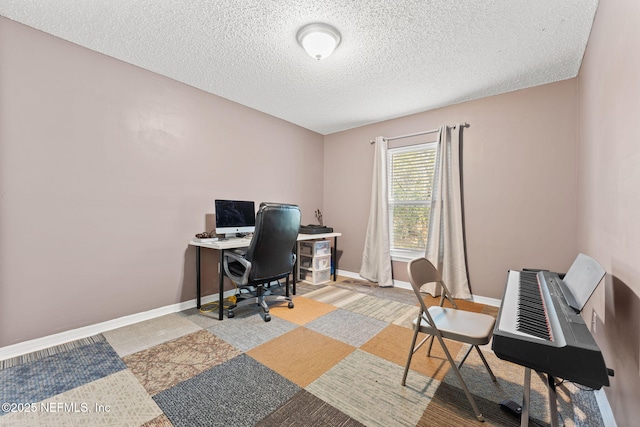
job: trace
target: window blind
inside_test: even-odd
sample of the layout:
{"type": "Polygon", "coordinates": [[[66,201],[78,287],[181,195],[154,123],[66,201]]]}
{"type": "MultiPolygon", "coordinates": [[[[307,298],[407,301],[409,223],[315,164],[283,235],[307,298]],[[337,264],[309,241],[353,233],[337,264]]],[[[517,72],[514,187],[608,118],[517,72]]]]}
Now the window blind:
{"type": "Polygon", "coordinates": [[[430,143],[392,149],[388,150],[389,204],[389,210],[391,245],[391,250],[424,251],[427,243],[429,218],[436,164],[436,143],[430,143]]]}

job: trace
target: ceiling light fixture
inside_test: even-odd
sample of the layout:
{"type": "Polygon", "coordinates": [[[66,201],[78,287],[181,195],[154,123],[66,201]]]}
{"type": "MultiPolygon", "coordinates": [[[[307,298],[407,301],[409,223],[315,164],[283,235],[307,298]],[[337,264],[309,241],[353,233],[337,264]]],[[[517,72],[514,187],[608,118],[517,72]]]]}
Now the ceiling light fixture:
{"type": "Polygon", "coordinates": [[[327,24],[319,23],[313,23],[304,26],[298,31],[297,36],[298,42],[312,58],[319,60],[328,57],[340,43],[341,39],[340,33],[333,27],[327,24]]]}

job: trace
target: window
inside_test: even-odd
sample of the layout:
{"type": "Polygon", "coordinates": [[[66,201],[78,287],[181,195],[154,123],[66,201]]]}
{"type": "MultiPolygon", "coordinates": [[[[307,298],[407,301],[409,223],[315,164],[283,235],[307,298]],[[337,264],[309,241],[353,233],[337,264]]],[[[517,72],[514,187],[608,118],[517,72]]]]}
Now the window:
{"type": "Polygon", "coordinates": [[[436,142],[389,149],[387,157],[388,167],[389,214],[391,255],[396,259],[408,259],[423,255],[426,247],[428,233],[433,184],[436,166],[436,154],[437,147],[436,142]]]}

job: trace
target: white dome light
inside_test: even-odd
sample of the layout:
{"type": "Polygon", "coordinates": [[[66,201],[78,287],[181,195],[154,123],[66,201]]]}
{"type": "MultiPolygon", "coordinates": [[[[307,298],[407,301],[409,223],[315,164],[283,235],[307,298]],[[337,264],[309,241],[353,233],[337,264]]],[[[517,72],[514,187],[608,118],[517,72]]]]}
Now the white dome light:
{"type": "Polygon", "coordinates": [[[334,28],[326,24],[318,23],[313,23],[305,26],[300,29],[297,34],[297,38],[298,42],[312,58],[319,60],[328,57],[340,43],[341,39],[340,33],[334,28]]]}

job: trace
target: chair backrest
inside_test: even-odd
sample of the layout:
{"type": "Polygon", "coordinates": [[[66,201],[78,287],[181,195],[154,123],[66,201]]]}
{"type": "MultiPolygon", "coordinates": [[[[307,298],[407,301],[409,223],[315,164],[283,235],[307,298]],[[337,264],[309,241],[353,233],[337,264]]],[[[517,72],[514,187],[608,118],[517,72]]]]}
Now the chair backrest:
{"type": "Polygon", "coordinates": [[[441,275],[429,260],[423,257],[422,257],[411,260],[408,264],[408,271],[410,280],[413,286],[415,285],[419,290],[422,285],[429,283],[437,282],[442,283],[441,275]]]}
{"type": "Polygon", "coordinates": [[[295,261],[295,246],[300,226],[301,216],[299,207],[294,205],[271,203],[262,202],[256,215],[256,220],[254,234],[245,258],[252,263],[249,280],[253,282],[284,277],[292,272],[295,261]]]}
{"type": "Polygon", "coordinates": [[[424,301],[419,289],[424,285],[429,283],[438,282],[442,283],[441,277],[438,271],[429,260],[423,257],[419,257],[408,262],[407,267],[410,283],[417,297],[421,303],[424,310],[427,310],[424,301]]]}
{"type": "Polygon", "coordinates": [[[419,289],[424,285],[430,283],[439,283],[442,288],[442,296],[440,300],[440,306],[443,306],[445,298],[450,301],[454,308],[458,308],[456,304],[448,290],[439,272],[433,264],[429,260],[424,257],[420,257],[409,261],[407,268],[411,285],[416,295],[423,305],[424,307],[424,301],[419,289]]]}

